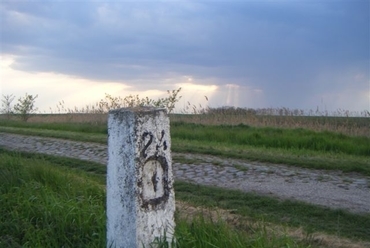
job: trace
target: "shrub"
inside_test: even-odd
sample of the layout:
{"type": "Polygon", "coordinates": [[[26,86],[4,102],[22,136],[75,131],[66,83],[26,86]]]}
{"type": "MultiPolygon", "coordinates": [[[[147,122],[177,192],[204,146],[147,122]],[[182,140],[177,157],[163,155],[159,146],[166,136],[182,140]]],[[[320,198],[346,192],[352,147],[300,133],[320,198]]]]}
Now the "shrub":
{"type": "Polygon", "coordinates": [[[3,95],[2,104],[1,113],[5,114],[8,120],[9,119],[10,119],[11,114],[13,114],[13,109],[11,105],[14,99],[14,97],[11,93],[11,95],[3,95]]]}
{"type": "Polygon", "coordinates": [[[33,105],[35,104],[35,100],[38,96],[39,95],[33,96],[34,95],[29,95],[26,93],[24,98],[20,97],[18,100],[18,102],[14,107],[14,111],[15,113],[20,115],[21,119],[26,122],[29,119],[30,115],[31,114],[37,111],[37,108],[33,105]]]}

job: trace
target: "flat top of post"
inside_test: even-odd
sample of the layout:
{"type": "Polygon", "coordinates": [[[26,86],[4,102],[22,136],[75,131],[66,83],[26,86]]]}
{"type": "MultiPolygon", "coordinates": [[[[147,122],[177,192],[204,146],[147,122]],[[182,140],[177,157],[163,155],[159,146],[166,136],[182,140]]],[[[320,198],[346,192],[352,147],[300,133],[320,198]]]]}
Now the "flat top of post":
{"type": "Polygon", "coordinates": [[[111,110],[110,109],[109,113],[128,112],[151,112],[164,111],[162,110],[166,111],[166,108],[161,107],[145,106],[139,106],[135,107],[129,107],[117,109],[111,110]]]}

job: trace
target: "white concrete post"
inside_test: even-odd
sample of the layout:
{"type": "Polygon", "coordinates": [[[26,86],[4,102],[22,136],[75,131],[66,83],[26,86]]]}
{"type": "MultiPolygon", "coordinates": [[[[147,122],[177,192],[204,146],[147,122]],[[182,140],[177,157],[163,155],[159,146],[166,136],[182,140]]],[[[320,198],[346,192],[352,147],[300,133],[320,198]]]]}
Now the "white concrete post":
{"type": "Polygon", "coordinates": [[[107,246],[128,248],[139,247],[148,247],[158,237],[167,237],[167,241],[171,242],[175,226],[174,218],[175,202],[173,183],[172,160],[170,150],[171,142],[170,137],[169,120],[165,109],[161,109],[149,107],[139,107],[135,108],[126,108],[110,111],[108,119],[108,157],[107,180],[107,246]]]}

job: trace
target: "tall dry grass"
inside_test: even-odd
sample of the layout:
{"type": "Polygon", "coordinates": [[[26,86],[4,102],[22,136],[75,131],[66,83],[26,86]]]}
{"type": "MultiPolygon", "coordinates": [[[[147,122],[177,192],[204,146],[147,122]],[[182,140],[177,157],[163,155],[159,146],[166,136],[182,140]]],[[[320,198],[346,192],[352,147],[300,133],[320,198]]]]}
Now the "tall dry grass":
{"type": "MultiPolygon", "coordinates": [[[[322,131],[330,131],[352,136],[361,136],[370,137],[370,117],[344,117],[322,116],[289,116],[267,115],[260,115],[249,113],[237,113],[233,114],[229,113],[205,113],[201,114],[169,114],[171,122],[179,122],[192,123],[206,125],[225,125],[234,126],[242,124],[257,127],[297,128],[307,129],[321,132],[322,131]]],[[[38,114],[32,115],[27,122],[40,123],[91,123],[95,125],[106,125],[108,114],[104,113],[99,114],[95,113],[69,113],[65,114],[38,114]]]]}
{"type": "MultiPolygon", "coordinates": [[[[92,123],[98,125],[106,125],[107,119],[107,114],[110,109],[148,105],[166,107],[170,115],[171,122],[182,122],[209,125],[230,125],[230,126],[242,124],[257,127],[298,128],[302,128],[317,131],[331,131],[353,136],[363,136],[370,137],[370,113],[367,109],[361,112],[353,112],[341,109],[331,112],[317,108],[316,110],[306,110],[283,108],[263,108],[259,109],[226,107],[214,108],[198,106],[189,102],[182,110],[177,110],[177,114],[170,113],[175,110],[175,105],[181,97],[179,94],[181,88],[176,90],[168,91],[168,97],[155,100],[147,98],[141,98],[137,95],[132,95],[122,98],[113,96],[106,94],[105,98],[94,104],[83,107],[66,108],[63,100],[56,105],[56,109],[50,108],[50,114],[40,114],[32,115],[27,122],[80,123],[92,123]]],[[[17,117],[12,115],[10,119],[14,119],[17,117]]],[[[5,116],[0,116],[0,118],[5,118],[5,116]]]]}
{"type": "Polygon", "coordinates": [[[107,121],[108,114],[106,113],[62,113],[58,114],[39,114],[33,115],[29,118],[28,122],[31,123],[90,123],[100,125],[106,125],[107,121]]]}
{"type": "Polygon", "coordinates": [[[331,131],[353,136],[363,136],[370,137],[370,113],[366,111],[359,113],[355,113],[343,110],[339,110],[330,114],[326,112],[314,111],[305,111],[295,109],[291,110],[287,108],[252,109],[226,107],[222,108],[210,108],[198,111],[193,114],[175,114],[171,115],[171,121],[176,122],[180,122],[193,123],[207,125],[229,125],[233,126],[241,124],[256,127],[298,128],[302,128],[317,131],[331,131]]]}

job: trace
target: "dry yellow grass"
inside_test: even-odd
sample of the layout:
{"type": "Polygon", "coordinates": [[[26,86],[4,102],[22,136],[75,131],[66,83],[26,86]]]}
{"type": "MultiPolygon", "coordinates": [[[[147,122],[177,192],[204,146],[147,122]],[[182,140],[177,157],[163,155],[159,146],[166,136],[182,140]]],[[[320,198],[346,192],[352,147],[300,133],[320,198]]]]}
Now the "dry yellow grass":
{"type": "Polygon", "coordinates": [[[103,124],[107,123],[107,120],[108,114],[103,113],[101,114],[79,113],[70,113],[66,114],[39,114],[33,115],[29,118],[28,122],[33,123],[99,123],[103,124]]]}
{"type": "MultiPolygon", "coordinates": [[[[171,122],[180,122],[193,123],[207,125],[237,125],[241,124],[256,127],[296,128],[302,128],[317,131],[329,131],[341,133],[352,136],[361,136],[370,137],[370,117],[346,117],[340,116],[336,117],[328,116],[272,115],[261,115],[246,111],[237,113],[220,111],[216,113],[186,114],[170,114],[170,118],[171,122]]],[[[107,113],[67,113],[65,114],[35,114],[30,117],[28,122],[69,123],[83,123],[106,124],[108,115],[107,113]]],[[[17,119],[14,115],[11,119],[17,119]]],[[[5,116],[1,116],[0,118],[5,118],[5,116]]]]}
{"type": "Polygon", "coordinates": [[[176,122],[196,123],[206,125],[237,125],[241,124],[256,127],[296,128],[302,128],[317,131],[331,131],[353,136],[361,136],[370,137],[370,117],[338,117],[316,116],[280,116],[270,115],[240,114],[235,114],[219,113],[217,114],[208,114],[186,115],[171,115],[171,121],[176,122]]]}

